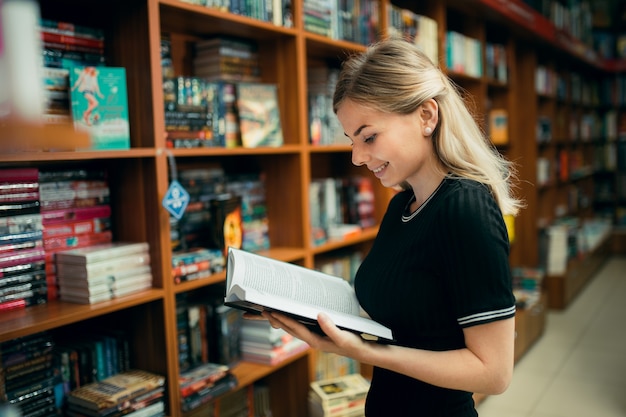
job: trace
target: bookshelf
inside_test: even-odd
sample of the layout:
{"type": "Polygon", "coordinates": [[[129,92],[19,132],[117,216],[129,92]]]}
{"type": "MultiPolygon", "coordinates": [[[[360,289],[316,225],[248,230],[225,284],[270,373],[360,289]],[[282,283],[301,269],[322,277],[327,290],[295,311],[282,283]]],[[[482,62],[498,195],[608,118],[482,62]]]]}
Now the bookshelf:
{"type": "MultiPolygon", "coordinates": [[[[150,245],[154,282],[152,290],[102,303],[85,306],[54,301],[42,306],[0,314],[0,342],[40,332],[118,326],[132,334],[132,358],[137,367],[168,376],[166,415],[183,417],[176,377],[179,373],[176,320],[176,294],[201,290],[224,280],[223,272],[206,279],[175,285],[170,278],[171,263],[169,214],[160,204],[167,190],[170,168],[167,158],[174,157],[179,169],[216,165],[231,173],[240,173],[251,167],[266,173],[271,249],[261,254],[310,267],[341,249],[367,250],[376,234],[376,227],[367,229],[359,235],[314,246],[311,242],[308,186],[312,179],[363,174],[363,170],[351,165],[349,145],[310,146],[307,93],[307,69],[321,63],[336,68],[349,51],[363,51],[364,45],[332,39],[304,30],[302,0],[293,0],[294,27],[279,26],[252,18],[176,0],[114,0],[100,6],[98,13],[86,13],[86,3],[76,0],[40,0],[42,17],[102,28],[106,35],[106,56],[110,65],[123,66],[127,69],[131,148],[125,151],[1,152],[1,167],[22,166],[49,167],[96,166],[106,168],[111,175],[114,240],[147,241],[150,245]],[[263,81],[277,84],[285,145],[278,148],[223,148],[167,149],[163,133],[164,119],[160,43],[162,34],[168,34],[172,43],[173,64],[176,75],[192,75],[191,43],[220,33],[257,40],[263,81]]],[[[515,220],[516,237],[511,248],[511,265],[534,266],[539,264],[539,229],[537,222],[552,205],[566,197],[568,189],[579,186],[592,198],[593,176],[537,185],[536,160],[544,155],[553,160],[558,149],[580,152],[588,164],[594,142],[581,144],[563,132],[556,143],[538,146],[535,140],[537,118],[545,113],[554,124],[566,114],[580,115],[603,107],[592,103],[580,104],[535,92],[535,69],[542,64],[569,78],[572,67],[589,78],[611,76],[617,64],[603,66],[583,52],[575,41],[560,36],[551,24],[520,1],[502,2],[494,0],[449,0],[445,2],[422,2],[392,1],[395,5],[429,17],[438,22],[438,55],[445,68],[447,30],[452,30],[478,41],[480,62],[484,69],[484,44],[493,42],[505,47],[509,79],[505,81],[482,75],[470,75],[448,68],[448,73],[466,92],[476,115],[486,128],[489,109],[505,109],[508,114],[508,142],[497,147],[517,164],[521,180],[517,189],[528,205],[515,220]]],[[[306,399],[314,355],[307,351],[276,367],[242,363],[233,369],[242,388],[261,380],[269,383],[274,416],[306,415],[306,399]]],[[[565,305],[601,263],[604,244],[600,244],[590,257],[568,263],[566,273],[547,281],[548,305],[565,305]],[[553,302],[554,297],[563,297],[562,302],[553,302]]],[[[541,307],[530,312],[519,312],[517,357],[540,336],[543,326],[541,307]]],[[[51,128],[33,131],[30,127],[1,126],[0,135],[17,140],[62,138],[76,144],[82,139],[66,131],[50,135],[51,128]]],[[[392,192],[375,183],[376,218],[380,221],[392,192]]],[[[378,1],[378,26],[382,34],[386,29],[388,0],[378,1]]],[[[583,218],[593,214],[589,206],[574,214],[583,218]]],[[[553,216],[545,214],[546,222],[553,221],[553,216]]]]}

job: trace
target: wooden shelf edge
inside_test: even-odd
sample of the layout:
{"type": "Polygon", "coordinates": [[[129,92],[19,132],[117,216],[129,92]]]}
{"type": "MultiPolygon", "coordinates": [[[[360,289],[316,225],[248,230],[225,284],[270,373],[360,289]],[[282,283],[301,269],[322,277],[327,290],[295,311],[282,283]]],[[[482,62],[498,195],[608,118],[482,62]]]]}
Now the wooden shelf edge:
{"type": "Polygon", "coordinates": [[[21,309],[4,312],[0,315],[0,342],[6,341],[57,328],[132,307],[163,299],[165,290],[154,288],[149,290],[136,293],[108,301],[86,305],[57,301],[52,301],[40,306],[33,306],[21,309]]]}
{"type": "Polygon", "coordinates": [[[237,389],[247,386],[273,373],[277,370],[285,367],[296,361],[307,357],[310,353],[310,348],[305,350],[287,358],[278,364],[274,365],[267,365],[243,361],[235,365],[232,370],[233,374],[237,377],[238,383],[237,389]]]}

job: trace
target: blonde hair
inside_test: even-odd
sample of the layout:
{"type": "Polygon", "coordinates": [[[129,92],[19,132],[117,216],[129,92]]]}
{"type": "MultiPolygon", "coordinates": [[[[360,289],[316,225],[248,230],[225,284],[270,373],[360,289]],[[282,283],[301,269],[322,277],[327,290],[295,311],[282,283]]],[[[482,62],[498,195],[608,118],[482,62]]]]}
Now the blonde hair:
{"type": "Polygon", "coordinates": [[[428,99],[434,99],[439,105],[439,122],[432,135],[436,155],[450,175],[474,180],[486,184],[490,189],[503,213],[515,215],[524,204],[511,194],[511,184],[516,174],[513,164],[501,155],[484,135],[464,102],[459,90],[437,66],[414,45],[402,39],[391,38],[372,45],[365,52],[353,56],[343,62],[333,98],[333,109],[335,114],[344,100],[348,99],[361,105],[387,113],[411,114],[428,99]]]}

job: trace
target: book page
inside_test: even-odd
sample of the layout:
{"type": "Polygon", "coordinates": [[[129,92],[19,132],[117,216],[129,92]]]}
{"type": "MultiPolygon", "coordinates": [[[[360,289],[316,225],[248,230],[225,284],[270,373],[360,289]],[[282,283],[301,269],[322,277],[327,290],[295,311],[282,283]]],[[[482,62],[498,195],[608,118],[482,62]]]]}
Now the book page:
{"type": "Polygon", "coordinates": [[[317,323],[317,314],[325,311],[339,328],[352,331],[364,337],[368,335],[393,340],[393,335],[390,329],[366,317],[360,315],[361,310],[354,290],[347,281],[318,271],[309,269],[293,264],[276,260],[239,249],[229,248],[227,268],[225,304],[254,313],[265,310],[278,311],[290,315],[311,328],[314,332],[322,332],[317,323]]]}
{"type": "Polygon", "coordinates": [[[228,291],[235,285],[241,287],[244,291],[253,290],[261,294],[288,299],[298,303],[303,303],[329,310],[340,312],[352,315],[359,315],[360,309],[354,290],[345,280],[296,265],[278,261],[258,255],[238,250],[231,249],[229,253],[229,261],[232,267],[228,269],[227,283],[228,291]]]}

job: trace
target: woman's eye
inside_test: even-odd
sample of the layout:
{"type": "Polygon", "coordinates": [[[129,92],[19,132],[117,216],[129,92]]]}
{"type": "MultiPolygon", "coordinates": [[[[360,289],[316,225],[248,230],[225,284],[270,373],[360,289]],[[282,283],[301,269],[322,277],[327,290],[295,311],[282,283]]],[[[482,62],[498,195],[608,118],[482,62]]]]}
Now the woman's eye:
{"type": "Polygon", "coordinates": [[[375,133],[374,135],[369,136],[364,139],[365,144],[366,143],[369,143],[374,141],[376,137],[375,133]]]}

